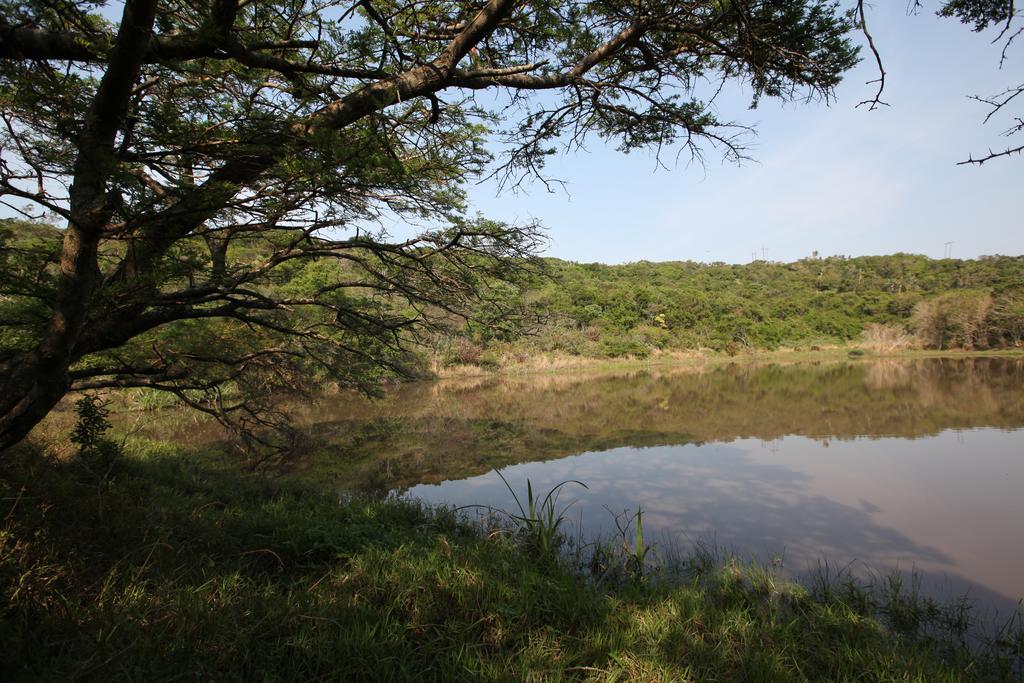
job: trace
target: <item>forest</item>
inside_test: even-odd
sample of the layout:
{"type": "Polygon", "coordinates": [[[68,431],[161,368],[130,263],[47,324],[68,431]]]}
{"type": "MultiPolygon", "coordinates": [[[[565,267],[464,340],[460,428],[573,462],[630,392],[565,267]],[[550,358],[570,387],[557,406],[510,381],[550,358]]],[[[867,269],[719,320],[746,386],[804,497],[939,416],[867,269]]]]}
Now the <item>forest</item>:
{"type": "Polygon", "coordinates": [[[528,351],[557,352],[586,357],[647,357],[662,350],[709,349],[734,355],[749,350],[789,348],[799,350],[828,345],[863,344],[881,353],[909,348],[964,349],[1017,348],[1024,340],[1024,256],[987,256],[975,260],[935,259],[909,253],[881,256],[808,258],[792,263],[757,261],[747,264],[679,262],[642,262],[623,265],[585,264],[546,259],[547,276],[533,279],[522,294],[529,321],[512,334],[494,333],[495,327],[468,324],[461,342],[449,350],[448,362],[493,364],[501,354],[521,354],[528,351]]]}
{"type": "MultiPolygon", "coordinates": [[[[353,371],[376,380],[429,373],[431,369],[464,364],[487,369],[515,365],[538,353],[594,359],[621,358],[645,359],[663,352],[704,350],[734,355],[763,350],[815,350],[823,347],[857,345],[882,354],[908,349],[963,350],[1014,349],[1024,344],[1024,256],[986,256],[976,259],[938,259],[903,253],[883,256],[813,256],[789,264],[760,260],[745,264],[646,261],[621,265],[583,264],[553,258],[525,259],[504,279],[478,285],[487,295],[467,298],[465,309],[455,314],[438,303],[429,317],[436,323],[413,335],[381,339],[373,349],[379,365],[356,362],[353,371]]],[[[0,219],[0,244],[8,245],[1,257],[12,277],[0,302],[6,347],[17,347],[19,337],[29,341],[46,317],[38,314],[39,298],[23,296],[32,286],[45,291],[47,270],[54,271],[61,231],[44,224],[0,219]]],[[[141,346],[163,345],[162,357],[185,356],[198,345],[245,344],[235,320],[214,319],[201,326],[180,324],[161,334],[142,337],[141,346]]],[[[288,270],[263,286],[263,295],[277,299],[310,293],[324,283],[351,277],[345,265],[325,260],[311,260],[288,270]]],[[[237,241],[227,258],[235,268],[254,267],[270,253],[264,243],[237,241]]],[[[349,291],[346,302],[362,298],[384,307],[368,282],[349,291]]],[[[315,379],[327,376],[312,358],[296,360],[296,371],[315,379]]],[[[183,266],[204,267],[204,257],[191,250],[182,255],[183,266]]],[[[387,314],[417,316],[398,305],[387,314]]]]}

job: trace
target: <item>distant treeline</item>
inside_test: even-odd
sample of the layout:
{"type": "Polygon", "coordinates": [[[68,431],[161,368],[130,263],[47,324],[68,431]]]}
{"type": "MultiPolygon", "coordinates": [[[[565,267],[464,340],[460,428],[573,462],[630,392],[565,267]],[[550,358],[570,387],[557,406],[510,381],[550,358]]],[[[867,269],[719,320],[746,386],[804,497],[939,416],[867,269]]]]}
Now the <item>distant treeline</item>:
{"type": "MultiPolygon", "coordinates": [[[[643,358],[660,351],[708,349],[734,354],[747,350],[789,348],[802,349],[855,342],[886,352],[900,348],[977,349],[1024,347],[1024,256],[990,256],[972,260],[948,259],[934,260],[921,255],[899,254],[884,256],[810,258],[787,264],[760,260],[741,265],[682,262],[641,262],[624,265],[584,264],[544,258],[543,274],[528,275],[519,290],[506,284],[481,288],[483,298],[469,324],[453,318],[455,334],[434,332],[432,359],[443,364],[503,365],[543,353],[602,358],[629,356],[643,358]],[[521,314],[508,319],[509,310],[521,314]]],[[[53,297],[61,231],[47,225],[0,219],[0,327],[5,345],[22,346],[44,329],[53,297]]],[[[311,261],[262,286],[269,295],[283,289],[302,296],[340,279],[355,278],[344,262],[311,261]]],[[[234,264],[266,258],[268,242],[238,238],[233,240],[229,256],[234,264]]],[[[344,295],[350,304],[361,295],[367,311],[403,304],[383,301],[377,289],[347,288],[344,295]]],[[[205,244],[198,240],[176,257],[182,267],[209,258],[205,244]]],[[[226,323],[208,322],[214,336],[223,337],[226,323]]],[[[387,356],[388,348],[371,348],[372,354],[387,356]]],[[[163,335],[166,339],[183,336],[173,329],[163,335]]],[[[357,329],[348,343],[360,344],[357,329]]]]}
{"type": "Polygon", "coordinates": [[[740,265],[681,262],[642,262],[624,265],[580,264],[548,258],[549,277],[532,281],[525,300],[532,322],[519,333],[498,332],[485,325],[469,325],[464,338],[448,349],[447,361],[490,364],[498,353],[555,352],[594,357],[647,356],[656,350],[707,348],[736,354],[746,349],[802,348],[859,342],[885,350],[907,347],[976,349],[1018,347],[1024,343],[1024,256],[934,260],[920,255],[898,254],[886,256],[810,258],[792,263],[756,262],[740,265]]]}

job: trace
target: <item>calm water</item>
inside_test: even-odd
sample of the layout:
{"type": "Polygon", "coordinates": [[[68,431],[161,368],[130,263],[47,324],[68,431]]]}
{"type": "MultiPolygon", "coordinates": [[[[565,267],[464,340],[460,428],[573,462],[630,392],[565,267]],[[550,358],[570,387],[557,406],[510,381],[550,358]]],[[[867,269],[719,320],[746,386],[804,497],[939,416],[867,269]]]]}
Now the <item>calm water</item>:
{"type": "Polygon", "coordinates": [[[431,502],[454,505],[483,504],[512,510],[515,502],[491,468],[499,468],[514,487],[546,490],[567,479],[580,479],[590,488],[567,487],[561,501],[576,500],[570,514],[588,536],[614,532],[613,513],[643,507],[646,533],[679,544],[707,540],[747,557],[782,557],[785,567],[798,574],[824,559],[856,570],[917,569],[932,593],[969,593],[982,607],[1012,608],[1024,591],[1024,360],[987,358],[967,360],[944,359],[836,364],[661,370],[634,373],[498,378],[405,386],[372,403],[341,395],[295,409],[297,418],[323,448],[305,465],[315,476],[334,478],[340,487],[394,490],[431,502]]]}

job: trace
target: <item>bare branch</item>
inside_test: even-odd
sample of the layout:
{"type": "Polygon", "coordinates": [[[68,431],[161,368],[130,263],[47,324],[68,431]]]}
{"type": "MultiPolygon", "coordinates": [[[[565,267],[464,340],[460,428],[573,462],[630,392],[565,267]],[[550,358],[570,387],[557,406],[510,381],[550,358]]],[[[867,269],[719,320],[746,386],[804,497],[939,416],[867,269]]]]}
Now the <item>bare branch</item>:
{"type": "Polygon", "coordinates": [[[859,26],[868,43],[869,48],[873,55],[879,72],[879,78],[868,81],[867,84],[878,83],[878,89],[874,96],[870,99],[862,101],[855,106],[859,107],[867,105],[870,112],[881,106],[891,106],[887,103],[882,101],[881,98],[885,88],[886,78],[886,72],[879,52],[875,44],[873,37],[868,29],[864,5],[864,0],[858,0],[856,9],[859,21],[859,26]]]}

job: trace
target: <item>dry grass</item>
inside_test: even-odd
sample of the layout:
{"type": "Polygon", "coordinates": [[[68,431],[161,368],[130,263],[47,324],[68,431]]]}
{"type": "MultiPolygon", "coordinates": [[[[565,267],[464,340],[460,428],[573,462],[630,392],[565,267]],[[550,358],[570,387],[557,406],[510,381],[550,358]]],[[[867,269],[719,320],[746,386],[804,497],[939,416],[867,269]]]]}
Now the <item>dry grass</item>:
{"type": "Polygon", "coordinates": [[[860,346],[879,354],[890,354],[894,352],[920,348],[917,338],[905,330],[902,326],[878,324],[869,324],[862,333],[860,346]]]}

